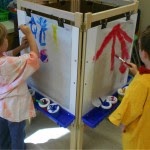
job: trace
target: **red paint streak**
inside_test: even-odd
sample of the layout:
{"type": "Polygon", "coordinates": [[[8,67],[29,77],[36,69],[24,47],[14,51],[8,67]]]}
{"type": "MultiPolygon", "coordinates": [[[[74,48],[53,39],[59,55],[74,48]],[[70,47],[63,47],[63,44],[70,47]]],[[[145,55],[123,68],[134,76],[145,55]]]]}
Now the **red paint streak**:
{"type": "Polygon", "coordinates": [[[113,36],[113,41],[111,55],[111,72],[114,68],[114,62],[115,50],[115,46],[116,38],[117,37],[113,36]]]}

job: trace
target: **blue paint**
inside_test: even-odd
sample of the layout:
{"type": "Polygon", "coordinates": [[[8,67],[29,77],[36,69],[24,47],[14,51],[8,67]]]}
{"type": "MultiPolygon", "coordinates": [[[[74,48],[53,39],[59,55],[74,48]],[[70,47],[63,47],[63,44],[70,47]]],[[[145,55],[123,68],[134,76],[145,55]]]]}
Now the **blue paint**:
{"type": "Polygon", "coordinates": [[[37,22],[40,26],[41,28],[39,36],[39,42],[41,46],[46,46],[46,41],[45,43],[46,39],[46,32],[45,32],[47,29],[47,20],[42,17],[39,17],[37,22]]]}
{"type": "Polygon", "coordinates": [[[35,38],[36,38],[37,32],[37,28],[36,23],[33,16],[32,18],[31,16],[31,19],[29,23],[30,25],[31,30],[35,38]]]}
{"type": "Polygon", "coordinates": [[[41,51],[40,49],[40,58],[43,63],[47,63],[48,62],[48,58],[47,51],[46,49],[42,49],[41,51]]]}

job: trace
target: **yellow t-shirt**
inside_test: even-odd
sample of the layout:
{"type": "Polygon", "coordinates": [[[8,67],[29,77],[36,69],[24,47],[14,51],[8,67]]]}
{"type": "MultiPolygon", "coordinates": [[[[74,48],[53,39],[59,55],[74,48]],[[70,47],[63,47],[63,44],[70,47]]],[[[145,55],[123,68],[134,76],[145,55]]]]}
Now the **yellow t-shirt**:
{"type": "Polygon", "coordinates": [[[149,133],[150,125],[150,74],[142,74],[137,73],[133,80],[130,84],[121,103],[117,109],[109,116],[109,120],[114,124],[118,126],[122,124],[126,126],[126,132],[122,134],[123,136],[123,149],[150,149],[150,131],[149,133]]]}

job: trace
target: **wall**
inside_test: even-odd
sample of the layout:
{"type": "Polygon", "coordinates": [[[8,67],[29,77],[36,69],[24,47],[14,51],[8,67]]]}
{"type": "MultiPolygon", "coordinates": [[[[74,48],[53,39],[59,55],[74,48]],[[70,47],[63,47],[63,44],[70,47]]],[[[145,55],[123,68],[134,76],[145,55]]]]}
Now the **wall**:
{"type": "Polygon", "coordinates": [[[139,7],[141,11],[141,14],[140,21],[141,19],[140,24],[140,30],[143,31],[149,24],[150,26],[150,19],[149,15],[150,11],[150,0],[139,0],[139,7]]]}

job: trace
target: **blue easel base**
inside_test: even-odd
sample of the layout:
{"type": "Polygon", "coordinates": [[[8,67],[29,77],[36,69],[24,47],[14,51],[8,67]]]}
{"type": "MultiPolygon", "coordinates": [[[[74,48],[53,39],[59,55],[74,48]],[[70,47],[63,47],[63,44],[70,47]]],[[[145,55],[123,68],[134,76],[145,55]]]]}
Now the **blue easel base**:
{"type": "MultiPolygon", "coordinates": [[[[104,109],[100,107],[95,107],[82,117],[82,121],[87,125],[92,128],[94,128],[102,121],[107,117],[119,106],[120,103],[119,100],[116,104],[112,104],[114,105],[109,109],[104,109]]],[[[114,94],[113,96],[115,96],[114,94]]]]}
{"type": "MultiPolygon", "coordinates": [[[[34,102],[34,105],[37,110],[41,112],[45,115],[50,119],[55,122],[55,123],[61,127],[62,127],[66,128],[72,124],[75,118],[75,116],[69,112],[64,109],[60,106],[60,108],[58,112],[53,114],[48,112],[46,108],[41,108],[38,103],[39,102],[34,102]]],[[[33,98],[34,98],[38,100],[39,100],[43,98],[44,98],[44,96],[36,91],[35,90],[35,94],[33,98]]],[[[29,89],[32,89],[30,86],[29,89]]],[[[52,101],[51,102],[52,104],[52,101]]]]}
{"type": "MultiPolygon", "coordinates": [[[[82,121],[88,126],[92,128],[94,128],[99,124],[107,117],[119,106],[120,102],[119,100],[116,104],[112,104],[114,105],[109,109],[104,109],[100,107],[96,108],[98,107],[95,107],[83,116],[82,117],[82,121]]],[[[127,84],[124,86],[127,86],[131,81],[133,77],[130,75],[129,75],[127,80],[127,84]]],[[[116,91],[113,95],[113,96],[118,97],[118,93],[116,91]]]]}

